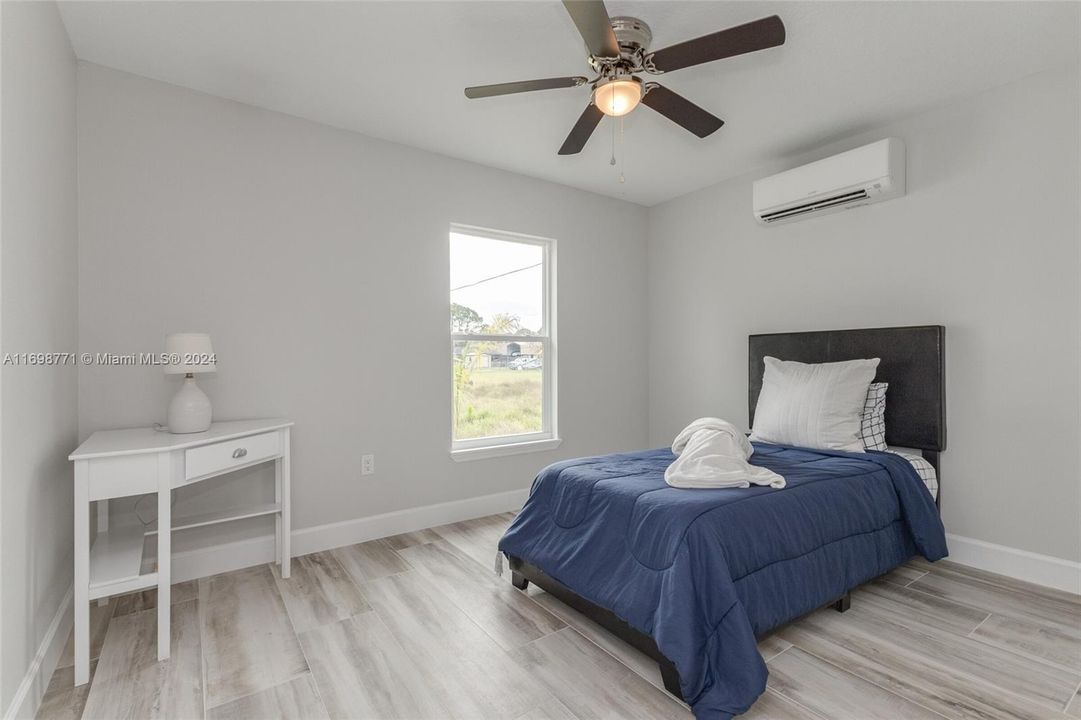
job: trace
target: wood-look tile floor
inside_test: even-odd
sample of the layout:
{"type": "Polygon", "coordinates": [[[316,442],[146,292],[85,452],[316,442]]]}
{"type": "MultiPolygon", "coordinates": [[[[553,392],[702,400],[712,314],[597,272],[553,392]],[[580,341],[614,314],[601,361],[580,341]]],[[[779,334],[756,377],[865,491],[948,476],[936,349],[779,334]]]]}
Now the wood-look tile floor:
{"type": "MultiPolygon", "coordinates": [[[[61,659],[37,717],[41,718],[484,718],[489,719],[692,718],[687,708],[663,691],[657,664],[534,586],[522,594],[491,572],[496,543],[513,515],[502,514],[296,558],[291,579],[283,580],[275,566],[260,566],[176,585],[173,592],[172,658],[159,663],[155,658],[155,594],[151,591],[116,599],[92,610],[92,683],[74,689],[70,647],[61,659]]],[[[979,718],[1014,719],[1081,718],[1081,598],[950,564],[914,561],[856,591],[847,614],[823,609],[780,629],[759,644],[770,669],[768,690],[745,717],[832,720],[979,718]]]]}

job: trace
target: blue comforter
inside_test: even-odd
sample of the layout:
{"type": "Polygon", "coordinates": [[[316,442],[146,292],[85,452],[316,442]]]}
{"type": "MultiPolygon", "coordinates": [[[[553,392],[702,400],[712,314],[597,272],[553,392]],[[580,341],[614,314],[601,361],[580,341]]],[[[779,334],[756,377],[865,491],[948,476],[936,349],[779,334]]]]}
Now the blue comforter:
{"type": "Polygon", "coordinates": [[[917,553],[932,561],[947,556],[944,530],[932,498],[910,464],[898,455],[876,452],[861,454],[821,451],[757,443],[750,463],[770,468],[787,479],[786,489],[670,489],[662,474],[675,457],[666,449],[571,460],[550,465],[536,478],[528,501],[499,544],[500,551],[529,562],[591,602],[608,609],[651,638],[679,670],[683,695],[698,719],[729,718],[747,710],[766,687],[767,668],[756,648],[756,636],[839,598],[849,590],[892,569],[917,553]]]}

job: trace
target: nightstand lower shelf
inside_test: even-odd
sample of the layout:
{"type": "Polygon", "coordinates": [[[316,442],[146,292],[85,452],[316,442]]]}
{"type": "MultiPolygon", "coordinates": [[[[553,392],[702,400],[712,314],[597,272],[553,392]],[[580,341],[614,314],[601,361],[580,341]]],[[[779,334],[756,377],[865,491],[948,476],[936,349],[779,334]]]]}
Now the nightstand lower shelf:
{"type": "Polygon", "coordinates": [[[157,572],[141,573],[144,544],[144,530],[140,527],[116,527],[107,531],[99,532],[90,550],[89,565],[89,589],[88,596],[91,600],[148,588],[157,585],[157,572]]]}

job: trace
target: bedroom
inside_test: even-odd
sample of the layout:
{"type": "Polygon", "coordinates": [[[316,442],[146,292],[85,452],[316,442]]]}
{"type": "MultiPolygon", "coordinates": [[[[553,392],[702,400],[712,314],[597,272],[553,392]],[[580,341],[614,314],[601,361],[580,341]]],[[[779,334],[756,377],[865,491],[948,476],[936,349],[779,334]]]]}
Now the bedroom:
{"type": "Polygon", "coordinates": [[[380,3],[12,2],[0,2],[0,565],[0,709],[6,717],[619,717],[1081,717],[1081,87],[1081,5],[1070,2],[502,2],[380,3]],[[683,460],[708,439],[726,447],[726,472],[780,474],[787,487],[668,487],[673,440],[697,418],[713,418],[683,460]],[[767,224],[770,191],[790,210],[804,194],[877,189],[851,168],[879,167],[892,192],[767,224]],[[867,394],[885,381],[883,444],[907,448],[934,466],[934,482],[860,435],[867,394]],[[544,91],[469,98],[466,87],[561,76],[544,91]],[[812,401],[814,377],[845,372],[849,389],[812,401]],[[710,645],[699,621],[724,619],[729,638],[710,645]],[[680,44],[753,23],[703,46],[680,44]],[[687,520],[696,507],[732,521],[687,520]],[[825,405],[841,418],[825,430],[825,405]]]}

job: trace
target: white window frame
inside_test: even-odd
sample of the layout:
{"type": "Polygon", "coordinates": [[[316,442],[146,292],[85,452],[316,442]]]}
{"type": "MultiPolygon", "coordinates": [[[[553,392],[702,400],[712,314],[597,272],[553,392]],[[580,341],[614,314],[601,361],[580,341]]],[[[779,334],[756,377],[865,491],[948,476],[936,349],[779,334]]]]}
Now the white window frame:
{"type": "Polygon", "coordinates": [[[454,439],[453,410],[453,361],[451,367],[450,407],[451,423],[451,455],[456,460],[469,460],[553,449],[561,443],[557,429],[557,358],[555,298],[556,244],[555,239],[453,223],[448,232],[490,239],[542,247],[542,334],[532,336],[452,333],[450,345],[453,357],[454,343],[466,341],[491,342],[541,342],[543,350],[542,431],[502,436],[493,436],[460,440],[454,439]]]}

